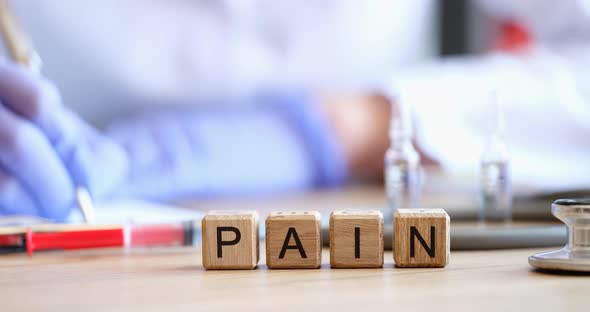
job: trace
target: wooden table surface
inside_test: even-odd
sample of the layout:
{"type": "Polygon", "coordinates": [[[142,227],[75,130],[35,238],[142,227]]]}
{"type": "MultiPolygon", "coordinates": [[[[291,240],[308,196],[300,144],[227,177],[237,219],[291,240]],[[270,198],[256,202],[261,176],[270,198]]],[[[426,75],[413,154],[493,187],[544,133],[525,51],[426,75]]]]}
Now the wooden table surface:
{"type": "Polygon", "coordinates": [[[588,311],[590,286],[590,275],[556,275],[533,271],[527,262],[527,257],[538,250],[525,249],[497,251],[452,252],[450,265],[442,269],[402,269],[392,267],[392,253],[387,251],[384,269],[330,269],[328,250],[324,250],[323,266],[316,270],[268,270],[262,262],[255,271],[206,271],[202,268],[199,248],[178,248],[165,249],[138,249],[127,253],[114,249],[101,250],[37,253],[31,260],[24,255],[8,255],[0,258],[0,311],[126,311],[133,310],[156,311],[208,311],[212,310],[233,311],[299,311],[303,310],[372,311],[379,309],[386,311],[476,309],[480,311],[526,311],[554,309],[588,311]]]}
{"type": "MultiPolygon", "coordinates": [[[[22,254],[4,255],[0,257],[0,311],[127,311],[131,310],[154,311],[265,311],[333,310],[338,311],[423,311],[468,309],[480,311],[589,310],[590,275],[554,275],[535,271],[527,264],[527,257],[540,249],[525,249],[490,251],[452,251],[449,265],[442,269],[394,269],[391,250],[385,253],[385,265],[383,269],[330,269],[328,249],[323,251],[323,266],[316,270],[268,270],[264,262],[264,244],[261,244],[261,262],[258,269],[249,271],[205,271],[201,266],[200,248],[137,249],[127,252],[116,249],[57,252],[39,252],[31,259],[22,254]]],[[[199,210],[232,209],[255,209],[263,214],[273,210],[285,211],[293,209],[321,210],[324,215],[335,209],[375,208],[385,205],[383,188],[355,188],[350,190],[270,199],[234,200],[193,202],[190,206],[199,210]]]]}

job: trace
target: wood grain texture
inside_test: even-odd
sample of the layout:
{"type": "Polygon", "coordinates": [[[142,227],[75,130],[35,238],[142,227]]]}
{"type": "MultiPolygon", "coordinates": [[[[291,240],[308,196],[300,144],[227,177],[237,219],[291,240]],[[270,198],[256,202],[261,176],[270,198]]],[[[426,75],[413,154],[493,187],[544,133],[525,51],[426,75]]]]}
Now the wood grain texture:
{"type": "Polygon", "coordinates": [[[442,209],[397,209],[394,215],[394,258],[396,266],[401,267],[443,267],[448,264],[450,256],[450,219],[447,213],[442,209]]]}
{"type": "Polygon", "coordinates": [[[383,266],[384,258],[383,215],[378,211],[334,211],[330,217],[330,265],[334,268],[379,268],[383,266]]]}
{"type": "Polygon", "coordinates": [[[274,212],[269,215],[266,220],[266,262],[268,267],[272,269],[287,269],[306,268],[310,269],[319,268],[321,264],[321,245],[320,214],[316,211],[302,211],[300,212],[274,212]]]}
{"type": "MultiPolygon", "coordinates": [[[[571,311],[587,311],[589,275],[547,274],[533,270],[527,262],[527,257],[535,253],[554,248],[483,251],[453,251],[453,260],[444,268],[427,268],[405,269],[393,267],[391,251],[386,252],[384,269],[330,269],[326,263],[320,270],[267,270],[263,258],[257,270],[227,271],[202,269],[200,248],[176,247],[172,248],[142,248],[129,250],[111,249],[47,252],[40,252],[29,258],[23,254],[3,255],[0,259],[0,311],[145,311],[238,311],[242,312],[281,311],[430,311],[467,311],[475,309],[479,312],[564,310],[571,311]]],[[[328,258],[328,250],[324,249],[324,256],[328,258]]]]}
{"type": "Polygon", "coordinates": [[[202,257],[202,261],[204,269],[252,269],[256,267],[259,261],[259,229],[258,216],[256,212],[210,212],[202,218],[202,244],[203,248],[202,257]]]}

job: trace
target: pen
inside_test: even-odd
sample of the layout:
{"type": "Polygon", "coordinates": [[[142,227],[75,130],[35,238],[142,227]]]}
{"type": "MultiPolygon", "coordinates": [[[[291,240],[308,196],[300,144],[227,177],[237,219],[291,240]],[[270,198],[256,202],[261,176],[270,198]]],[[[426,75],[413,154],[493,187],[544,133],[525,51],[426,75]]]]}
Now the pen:
{"type": "MultiPolygon", "coordinates": [[[[9,52],[12,58],[18,63],[28,68],[35,73],[40,73],[42,64],[41,59],[32,47],[32,43],[29,37],[19,28],[10,11],[7,0],[0,0],[0,29],[5,40],[9,52]]],[[[95,219],[93,202],[89,191],[84,185],[78,181],[74,181],[76,185],[75,197],[77,206],[81,211],[83,218],[86,223],[93,223],[95,219]]]]}
{"type": "Polygon", "coordinates": [[[21,234],[15,233],[9,234],[0,234],[0,254],[18,252],[22,252],[26,251],[25,241],[25,237],[21,234]]]}
{"type": "Polygon", "coordinates": [[[99,225],[41,225],[27,228],[21,227],[9,229],[0,229],[0,253],[26,252],[31,256],[35,251],[48,250],[62,250],[89,249],[111,247],[123,247],[127,248],[136,247],[192,246],[198,233],[195,229],[195,221],[187,221],[178,223],[156,224],[99,225]]]}
{"type": "Polygon", "coordinates": [[[29,227],[26,231],[26,237],[25,244],[27,253],[30,257],[35,250],[42,250],[61,249],[65,250],[74,249],[80,249],[124,246],[124,233],[123,228],[119,227],[106,228],[80,229],[67,230],[55,232],[35,232],[29,227]]]}

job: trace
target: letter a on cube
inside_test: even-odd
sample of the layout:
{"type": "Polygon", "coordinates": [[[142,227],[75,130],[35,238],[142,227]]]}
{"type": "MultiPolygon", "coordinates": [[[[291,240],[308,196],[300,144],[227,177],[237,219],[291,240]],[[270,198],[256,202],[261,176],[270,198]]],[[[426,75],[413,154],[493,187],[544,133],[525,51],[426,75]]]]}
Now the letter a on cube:
{"type": "Polygon", "coordinates": [[[442,209],[398,209],[394,215],[394,258],[396,267],[443,267],[449,262],[450,248],[450,219],[447,213],[442,209]]]}
{"type": "Polygon", "coordinates": [[[320,214],[316,211],[306,212],[275,212],[270,214],[266,220],[266,261],[267,265],[270,269],[307,268],[320,268],[321,262],[320,214]]]}
{"type": "Polygon", "coordinates": [[[257,212],[209,212],[202,220],[202,258],[204,269],[252,269],[257,266],[259,259],[259,226],[257,212]]]}

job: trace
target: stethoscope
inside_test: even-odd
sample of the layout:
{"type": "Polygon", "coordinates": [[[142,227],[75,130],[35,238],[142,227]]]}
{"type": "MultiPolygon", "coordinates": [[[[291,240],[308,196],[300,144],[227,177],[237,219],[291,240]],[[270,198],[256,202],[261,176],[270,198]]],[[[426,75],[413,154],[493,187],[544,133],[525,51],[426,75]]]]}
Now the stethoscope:
{"type": "Polygon", "coordinates": [[[562,249],[547,252],[543,252],[532,255],[528,259],[529,264],[536,268],[543,270],[558,271],[590,272],[590,199],[558,199],[552,205],[552,214],[567,225],[567,243],[562,249]]]}

